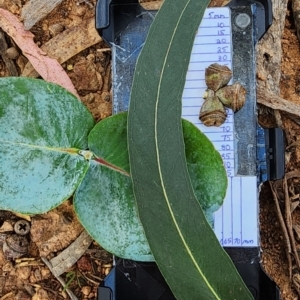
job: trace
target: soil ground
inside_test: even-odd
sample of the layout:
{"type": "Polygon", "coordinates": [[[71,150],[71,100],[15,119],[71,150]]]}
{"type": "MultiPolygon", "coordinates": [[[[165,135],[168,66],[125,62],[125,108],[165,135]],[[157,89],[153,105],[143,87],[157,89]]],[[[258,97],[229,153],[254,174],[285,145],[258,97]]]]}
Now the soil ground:
{"type": "MultiPolygon", "coordinates": [[[[287,248],[271,191],[269,183],[265,183],[262,188],[260,195],[260,219],[261,225],[260,230],[262,254],[262,263],[266,271],[274,280],[278,285],[281,291],[281,297],[285,300],[292,300],[299,299],[300,295],[300,290],[295,288],[295,285],[290,277],[286,252],[287,248]]],[[[284,33],[282,39],[282,47],[281,80],[280,85],[281,97],[297,104],[300,104],[299,84],[300,60],[299,43],[296,32],[291,6],[291,2],[289,2],[286,16],[284,33]]],[[[300,151],[298,146],[298,142],[300,131],[299,125],[288,119],[289,118],[282,118],[284,132],[286,139],[286,150],[285,154],[286,166],[286,173],[293,171],[298,171],[300,166],[300,151]]],[[[295,231],[296,244],[297,250],[300,249],[300,236],[298,236],[295,229],[300,223],[300,210],[298,204],[299,197],[297,198],[299,191],[299,178],[294,178],[288,181],[289,189],[293,191],[294,195],[298,194],[294,199],[296,208],[292,213],[292,225],[295,231]]],[[[284,205],[284,198],[281,181],[278,186],[277,193],[281,209],[284,205]]],[[[294,278],[298,277],[299,272],[299,268],[293,259],[292,264],[292,271],[294,278]]]]}
{"type": "MultiPolygon", "coordinates": [[[[43,255],[50,259],[57,255],[74,241],[83,229],[77,220],[72,207],[72,199],[47,214],[31,217],[30,246],[22,261],[13,261],[5,258],[0,250],[0,299],[69,299],[61,285],[39,258],[43,255]],[[68,231],[68,240],[64,237],[68,231]]],[[[110,63],[111,55],[108,47],[104,42],[100,42],[82,51],[62,64],[79,93],[82,100],[92,113],[97,122],[111,114],[110,73],[110,63]],[[91,85],[91,76],[88,72],[91,68],[98,80],[91,85]]],[[[290,277],[286,249],[286,244],[271,191],[269,183],[265,183],[261,188],[260,201],[260,211],[262,263],[267,273],[273,278],[280,288],[282,300],[295,300],[300,298],[300,289],[297,291],[297,280],[300,270],[292,257],[292,278],[290,277]]],[[[79,299],[96,299],[96,289],[104,277],[109,271],[112,265],[112,257],[93,241],[89,248],[78,262],[66,272],[62,276],[65,282],[69,282],[69,287],[79,299]]],[[[96,0],[83,1],[69,0],[64,0],[61,4],[33,27],[31,31],[35,36],[35,42],[41,46],[53,36],[53,28],[67,29],[93,16],[96,0]]],[[[298,104],[300,100],[300,63],[299,42],[297,38],[290,5],[287,11],[285,28],[282,40],[283,51],[281,71],[282,75],[280,86],[282,97],[298,104]]],[[[286,139],[286,172],[298,171],[300,166],[300,151],[298,147],[300,132],[300,126],[287,118],[282,118],[286,139]]],[[[292,221],[295,232],[300,223],[300,210],[298,206],[299,202],[300,185],[298,177],[294,177],[288,180],[290,194],[293,195],[294,209],[292,213],[292,221]]],[[[0,211],[0,243],[12,232],[12,226],[20,217],[8,212],[0,211]]],[[[22,8],[27,1],[19,0],[0,0],[0,6],[19,16],[22,8]]],[[[19,55],[14,61],[20,75],[27,60],[16,46],[19,55]]],[[[10,76],[4,62],[0,57],[0,77],[10,76]]],[[[279,183],[277,193],[280,205],[284,206],[283,191],[279,183]]],[[[300,236],[296,236],[295,246],[300,250],[300,236]]],[[[6,40],[9,47],[15,45],[7,35],[6,40]]]]}

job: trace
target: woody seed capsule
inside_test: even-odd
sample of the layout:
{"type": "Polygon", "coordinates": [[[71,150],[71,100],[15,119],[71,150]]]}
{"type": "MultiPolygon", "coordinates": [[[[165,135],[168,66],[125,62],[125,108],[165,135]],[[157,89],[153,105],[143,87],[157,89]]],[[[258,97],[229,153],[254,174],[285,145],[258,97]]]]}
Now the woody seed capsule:
{"type": "Polygon", "coordinates": [[[246,100],[246,89],[238,82],[237,82],[232,85],[226,86],[220,89],[216,92],[216,95],[224,105],[225,106],[232,109],[235,112],[239,110],[244,104],[246,100]]]}
{"type": "Polygon", "coordinates": [[[226,66],[215,63],[209,66],[209,67],[205,69],[205,79],[207,87],[215,92],[222,87],[228,84],[232,76],[232,71],[226,66]]]}
{"type": "Polygon", "coordinates": [[[212,97],[208,97],[203,104],[201,108],[199,118],[205,126],[219,126],[225,122],[227,115],[225,109],[223,105],[218,98],[218,97],[214,96],[212,97]]]}

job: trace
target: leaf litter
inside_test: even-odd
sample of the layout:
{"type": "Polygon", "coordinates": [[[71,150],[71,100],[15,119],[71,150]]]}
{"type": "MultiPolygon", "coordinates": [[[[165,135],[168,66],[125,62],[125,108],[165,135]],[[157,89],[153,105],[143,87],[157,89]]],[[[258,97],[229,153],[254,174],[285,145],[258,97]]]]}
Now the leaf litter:
{"type": "Polygon", "coordinates": [[[56,60],[51,58],[34,43],[33,39],[34,35],[23,27],[23,25],[15,15],[6,10],[0,8],[0,26],[9,36],[13,38],[14,42],[18,45],[22,52],[28,59],[32,64],[44,80],[58,84],[62,86],[68,90],[76,96],[79,97],[75,88],[73,84],[61,66],[56,60]]]}
{"type": "MultiPolygon", "coordinates": [[[[15,57],[8,60],[0,59],[0,77],[9,76],[7,64],[14,64],[18,76],[25,70],[31,69],[31,73],[37,72],[49,81],[55,82],[76,93],[90,110],[96,121],[108,116],[111,112],[110,81],[110,50],[98,34],[94,26],[94,11],[86,2],[79,3],[69,0],[65,0],[43,19],[33,26],[30,31],[26,31],[20,21],[20,13],[22,9],[21,1],[6,0],[1,7],[1,16],[6,15],[9,19],[0,17],[1,26],[11,34],[2,34],[8,46],[0,53],[2,59],[6,55],[7,49],[12,48],[16,53],[15,57]],[[91,85],[91,76],[96,79],[91,85]],[[63,75],[57,78],[58,71],[63,75]],[[32,58],[36,60],[32,62],[27,58],[32,58]],[[52,68],[55,64],[59,69],[52,68]],[[42,60],[42,69],[39,68],[42,60]]],[[[16,261],[7,260],[0,250],[0,298],[11,299],[96,299],[96,290],[104,276],[109,272],[112,264],[112,256],[106,252],[94,242],[84,253],[81,258],[75,258],[75,265],[65,267],[65,272],[58,278],[51,274],[50,270],[41,259],[42,255],[50,262],[62,251],[67,249],[80,235],[84,230],[75,216],[71,200],[46,214],[31,217],[31,232],[27,237],[30,243],[26,253],[23,257],[16,261]],[[76,298],[68,296],[64,287],[66,283],[76,298]]],[[[13,226],[16,221],[25,217],[0,212],[0,249],[6,237],[13,234],[13,226]]],[[[72,254],[75,249],[70,248],[70,260],[74,258],[72,254]]],[[[93,1],[93,8],[97,1],[93,1]]]]}

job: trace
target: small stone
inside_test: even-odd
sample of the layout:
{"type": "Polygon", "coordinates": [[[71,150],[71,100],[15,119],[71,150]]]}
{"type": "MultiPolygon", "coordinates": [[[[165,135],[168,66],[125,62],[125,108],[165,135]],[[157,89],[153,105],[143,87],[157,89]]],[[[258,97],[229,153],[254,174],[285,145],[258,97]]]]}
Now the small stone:
{"type": "Polygon", "coordinates": [[[86,59],[92,62],[96,61],[95,60],[95,55],[91,53],[92,54],[87,55],[86,59]]]}
{"type": "Polygon", "coordinates": [[[45,290],[41,288],[37,290],[35,295],[32,298],[32,300],[50,300],[49,296],[46,290],[45,290]]]}
{"type": "Polygon", "coordinates": [[[23,267],[21,267],[17,269],[17,276],[21,279],[23,280],[27,280],[30,276],[31,272],[31,268],[27,266],[23,267]]]}
{"type": "Polygon", "coordinates": [[[14,3],[10,3],[10,5],[9,9],[11,13],[15,14],[19,14],[20,12],[20,10],[18,6],[14,3]]]}
{"type": "Polygon", "coordinates": [[[77,262],[77,264],[78,268],[82,271],[91,271],[92,267],[91,261],[86,256],[82,256],[77,262]]]}
{"type": "Polygon", "coordinates": [[[49,27],[48,28],[48,24],[44,23],[42,25],[42,29],[45,31],[47,31],[49,27]]]}
{"type": "Polygon", "coordinates": [[[81,17],[85,15],[86,14],[86,10],[87,10],[85,6],[81,5],[76,4],[78,5],[77,6],[75,10],[75,13],[76,15],[81,17]]]}
{"type": "Polygon", "coordinates": [[[15,47],[11,47],[7,49],[6,52],[7,57],[11,59],[17,59],[19,57],[19,53],[17,49],[15,47]]]}
{"type": "Polygon", "coordinates": [[[7,232],[11,232],[13,231],[13,227],[8,221],[4,221],[1,227],[0,228],[0,232],[3,233],[7,232]]]}
{"type": "Polygon", "coordinates": [[[105,268],[104,271],[104,275],[106,276],[110,273],[111,269],[112,268],[105,268]]]}
{"type": "Polygon", "coordinates": [[[67,70],[71,71],[72,69],[73,71],[73,67],[74,68],[72,64],[68,64],[70,65],[67,65],[67,70]]]}
{"type": "Polygon", "coordinates": [[[84,296],[88,296],[89,295],[91,291],[91,287],[89,286],[83,286],[81,289],[81,291],[84,296]]]}
{"type": "Polygon", "coordinates": [[[8,262],[2,267],[2,271],[5,272],[9,272],[13,269],[13,265],[10,261],[8,262]]]}

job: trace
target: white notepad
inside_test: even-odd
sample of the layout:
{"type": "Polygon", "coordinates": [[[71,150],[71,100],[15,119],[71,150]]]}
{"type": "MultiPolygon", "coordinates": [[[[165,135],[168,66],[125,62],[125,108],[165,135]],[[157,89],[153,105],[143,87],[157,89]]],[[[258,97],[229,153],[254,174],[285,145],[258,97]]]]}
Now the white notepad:
{"type": "Polygon", "coordinates": [[[182,100],[183,106],[182,113],[182,117],[194,123],[212,142],[223,158],[228,177],[228,187],[223,206],[214,214],[214,231],[221,244],[228,247],[255,247],[259,245],[258,230],[257,176],[236,176],[235,165],[235,157],[236,153],[234,137],[234,115],[231,110],[228,110],[228,116],[224,124],[219,127],[207,127],[199,121],[199,112],[203,101],[203,94],[207,88],[204,80],[205,70],[209,65],[216,62],[227,66],[232,70],[232,52],[231,29],[230,9],[226,7],[220,8],[207,8],[195,39],[188,70],[182,100]]]}

